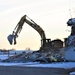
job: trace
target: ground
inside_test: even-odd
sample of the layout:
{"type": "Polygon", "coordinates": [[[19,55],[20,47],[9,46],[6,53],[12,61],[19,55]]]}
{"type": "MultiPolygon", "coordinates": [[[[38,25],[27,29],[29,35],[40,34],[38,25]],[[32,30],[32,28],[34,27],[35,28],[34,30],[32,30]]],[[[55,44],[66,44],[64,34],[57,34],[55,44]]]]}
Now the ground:
{"type": "Polygon", "coordinates": [[[12,66],[0,66],[0,75],[69,75],[70,72],[75,71],[75,67],[74,69],[64,69],[60,68],[62,69],[58,68],[46,68],[32,67],[26,67],[12,66]]]}
{"type": "Polygon", "coordinates": [[[47,63],[33,62],[15,62],[17,61],[13,62],[2,62],[1,60],[4,60],[8,58],[8,56],[6,55],[0,55],[0,71],[0,75],[71,75],[69,74],[73,75],[72,74],[73,71],[75,75],[75,62],[55,62],[47,63]]]}

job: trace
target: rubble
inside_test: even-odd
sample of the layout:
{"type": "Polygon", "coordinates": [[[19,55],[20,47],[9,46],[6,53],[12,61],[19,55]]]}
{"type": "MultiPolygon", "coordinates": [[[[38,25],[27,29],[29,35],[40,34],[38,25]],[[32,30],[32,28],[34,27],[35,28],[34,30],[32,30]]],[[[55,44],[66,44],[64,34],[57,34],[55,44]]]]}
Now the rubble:
{"type": "Polygon", "coordinates": [[[62,56],[60,52],[59,53],[47,52],[26,52],[28,53],[24,52],[23,53],[17,54],[13,56],[11,56],[7,59],[1,61],[4,62],[36,62],[45,63],[49,63],[54,62],[63,61],[62,56]]]}

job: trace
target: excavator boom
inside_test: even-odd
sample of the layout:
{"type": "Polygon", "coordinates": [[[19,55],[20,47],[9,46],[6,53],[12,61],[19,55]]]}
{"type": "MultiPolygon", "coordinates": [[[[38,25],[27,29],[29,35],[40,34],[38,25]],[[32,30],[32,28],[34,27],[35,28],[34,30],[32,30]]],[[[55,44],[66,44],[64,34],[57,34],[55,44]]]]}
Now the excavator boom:
{"type": "Polygon", "coordinates": [[[21,31],[24,24],[25,23],[26,23],[36,30],[40,35],[41,36],[41,40],[46,39],[46,37],[43,29],[31,19],[26,15],[24,15],[20,20],[16,26],[12,34],[9,35],[8,38],[9,43],[12,45],[13,41],[15,45],[16,43],[16,39],[21,31]]]}

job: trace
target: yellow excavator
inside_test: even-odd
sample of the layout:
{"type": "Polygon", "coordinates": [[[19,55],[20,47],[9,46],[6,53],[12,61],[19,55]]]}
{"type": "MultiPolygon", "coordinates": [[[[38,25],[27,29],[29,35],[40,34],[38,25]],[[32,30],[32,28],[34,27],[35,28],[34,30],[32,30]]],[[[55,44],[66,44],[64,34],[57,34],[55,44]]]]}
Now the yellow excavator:
{"type": "Polygon", "coordinates": [[[7,37],[10,44],[12,45],[14,42],[14,46],[16,43],[16,39],[21,31],[24,24],[25,23],[26,23],[36,30],[40,35],[41,37],[41,45],[40,50],[43,51],[47,48],[49,49],[50,46],[51,48],[51,39],[46,39],[45,33],[43,29],[31,19],[26,15],[24,15],[20,20],[16,26],[12,34],[11,34],[7,37]]]}

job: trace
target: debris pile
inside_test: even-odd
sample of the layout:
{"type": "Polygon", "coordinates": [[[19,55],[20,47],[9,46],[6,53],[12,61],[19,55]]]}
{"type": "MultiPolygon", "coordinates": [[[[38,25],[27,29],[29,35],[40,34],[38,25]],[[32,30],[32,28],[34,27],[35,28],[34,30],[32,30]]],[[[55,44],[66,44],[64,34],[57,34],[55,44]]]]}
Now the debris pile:
{"type": "Polygon", "coordinates": [[[13,56],[11,56],[7,59],[1,61],[3,62],[34,62],[47,63],[54,62],[63,61],[62,56],[60,52],[59,53],[47,52],[48,53],[44,52],[38,52],[35,51],[31,52],[27,52],[29,53],[23,52],[20,54],[16,54],[13,56]]]}

